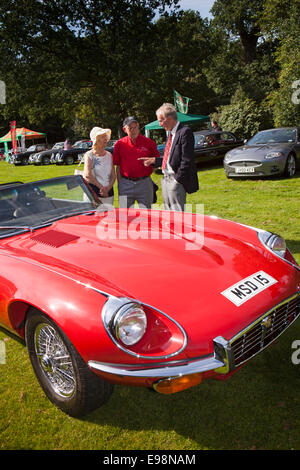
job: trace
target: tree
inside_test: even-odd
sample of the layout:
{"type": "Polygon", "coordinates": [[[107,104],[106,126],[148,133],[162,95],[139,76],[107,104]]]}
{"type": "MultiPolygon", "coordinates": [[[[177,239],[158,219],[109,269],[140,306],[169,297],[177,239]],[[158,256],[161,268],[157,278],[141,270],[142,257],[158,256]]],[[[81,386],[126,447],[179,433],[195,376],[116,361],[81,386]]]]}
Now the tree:
{"type": "Polygon", "coordinates": [[[214,17],[213,22],[215,24],[225,28],[229,35],[233,37],[239,37],[243,50],[244,60],[246,64],[251,63],[256,57],[256,51],[259,38],[262,35],[260,26],[257,19],[259,19],[264,7],[264,0],[216,0],[214,3],[211,11],[214,17]]]}
{"type": "Polygon", "coordinates": [[[8,90],[8,101],[3,114],[6,119],[14,118],[33,123],[40,122],[46,127],[48,120],[56,119],[59,125],[70,128],[75,121],[77,128],[84,128],[83,122],[114,127],[121,122],[125,114],[135,111],[140,113],[144,102],[145,88],[153,66],[153,58],[151,54],[155,33],[154,15],[157,10],[164,11],[167,7],[175,8],[179,0],[87,0],[59,0],[55,2],[48,0],[10,0],[0,6],[0,69],[8,90]]]}
{"type": "Polygon", "coordinates": [[[232,98],[229,105],[221,106],[217,108],[217,119],[223,129],[229,130],[242,138],[249,138],[258,131],[265,127],[264,122],[265,117],[263,109],[252,99],[249,98],[242,89],[238,89],[232,98]]]}
{"type": "MultiPolygon", "coordinates": [[[[261,17],[266,0],[253,0],[249,1],[243,0],[216,0],[212,9],[213,17],[210,25],[211,35],[215,38],[214,42],[215,48],[210,64],[207,68],[205,73],[216,95],[216,104],[231,105],[236,93],[239,95],[243,90],[244,95],[256,103],[259,108],[271,91],[278,86],[278,76],[279,68],[274,59],[274,54],[278,40],[274,37],[264,35],[261,25],[261,17]]],[[[263,112],[263,120],[265,124],[273,125],[270,113],[263,112]]]]}
{"type": "Polygon", "coordinates": [[[275,53],[276,60],[280,69],[278,78],[279,86],[269,93],[267,102],[274,115],[274,121],[276,126],[291,126],[300,124],[300,27],[299,23],[300,11],[300,4],[299,0],[267,0],[265,10],[261,20],[265,33],[272,37],[276,37],[278,41],[278,46],[275,53]]]}
{"type": "Polygon", "coordinates": [[[204,71],[206,64],[207,58],[212,51],[212,45],[210,40],[209,25],[207,21],[202,19],[199,13],[190,10],[185,12],[181,11],[176,15],[166,16],[158,20],[156,24],[156,45],[153,51],[156,58],[156,64],[154,64],[152,89],[155,90],[156,108],[164,101],[172,101],[174,89],[180,92],[183,96],[187,96],[192,99],[189,108],[189,112],[201,113],[205,114],[208,110],[208,106],[209,98],[214,94],[210,88],[204,71]]]}

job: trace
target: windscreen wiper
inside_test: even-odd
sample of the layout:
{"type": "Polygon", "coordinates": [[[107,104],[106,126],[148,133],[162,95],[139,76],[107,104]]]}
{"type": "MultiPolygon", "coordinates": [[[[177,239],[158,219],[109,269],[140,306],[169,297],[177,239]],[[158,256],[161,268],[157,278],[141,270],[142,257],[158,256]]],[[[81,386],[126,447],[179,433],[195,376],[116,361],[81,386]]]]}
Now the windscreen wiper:
{"type": "Polygon", "coordinates": [[[0,225],[0,230],[13,229],[21,229],[31,231],[35,230],[34,229],[34,227],[26,226],[22,226],[6,225],[8,226],[4,225],[0,225]]]}
{"type": "Polygon", "coordinates": [[[25,226],[13,226],[9,225],[5,226],[6,225],[1,225],[0,227],[0,239],[8,236],[12,236],[14,234],[18,233],[33,232],[34,228],[35,227],[25,226]],[[8,230],[8,232],[1,232],[3,230],[8,230]]]}

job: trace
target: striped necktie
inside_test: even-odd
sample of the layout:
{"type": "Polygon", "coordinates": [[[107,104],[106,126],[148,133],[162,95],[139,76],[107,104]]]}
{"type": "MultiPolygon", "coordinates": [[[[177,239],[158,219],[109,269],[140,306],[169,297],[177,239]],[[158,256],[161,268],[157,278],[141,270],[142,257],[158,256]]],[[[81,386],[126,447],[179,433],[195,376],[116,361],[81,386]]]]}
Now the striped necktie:
{"type": "Polygon", "coordinates": [[[169,157],[172,140],[172,133],[170,132],[165,148],[164,153],[162,165],[162,169],[163,171],[166,167],[167,161],[169,157]]]}

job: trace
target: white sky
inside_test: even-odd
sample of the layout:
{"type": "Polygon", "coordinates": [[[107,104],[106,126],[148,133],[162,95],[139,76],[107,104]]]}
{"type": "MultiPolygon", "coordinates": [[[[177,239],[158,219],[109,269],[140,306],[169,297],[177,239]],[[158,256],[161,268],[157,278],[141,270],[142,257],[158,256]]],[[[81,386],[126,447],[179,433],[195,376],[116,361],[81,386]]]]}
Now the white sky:
{"type": "Polygon", "coordinates": [[[213,5],[214,1],[215,0],[180,0],[179,4],[181,8],[185,10],[189,9],[194,10],[198,10],[200,13],[202,18],[206,17],[210,18],[211,16],[209,12],[213,5]]]}

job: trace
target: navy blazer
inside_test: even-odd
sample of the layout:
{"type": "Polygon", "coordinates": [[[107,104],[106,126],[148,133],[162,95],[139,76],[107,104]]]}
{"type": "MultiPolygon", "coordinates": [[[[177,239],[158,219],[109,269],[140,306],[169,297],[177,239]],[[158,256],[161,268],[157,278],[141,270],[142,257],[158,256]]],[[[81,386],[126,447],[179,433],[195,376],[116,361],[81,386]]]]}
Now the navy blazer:
{"type": "MultiPolygon", "coordinates": [[[[172,145],[171,152],[169,159],[169,163],[175,174],[175,179],[184,186],[187,193],[195,193],[199,188],[197,172],[194,156],[194,136],[192,130],[187,126],[179,123],[172,145]]],[[[161,166],[163,158],[156,158],[155,166],[161,166]]]]}

